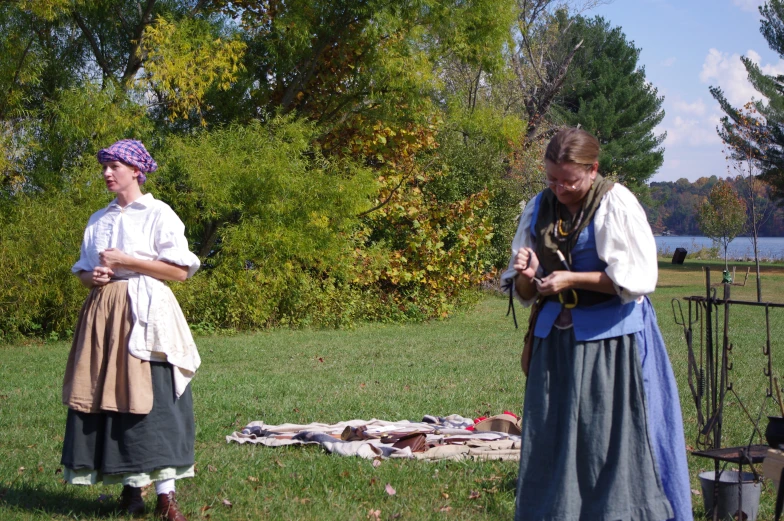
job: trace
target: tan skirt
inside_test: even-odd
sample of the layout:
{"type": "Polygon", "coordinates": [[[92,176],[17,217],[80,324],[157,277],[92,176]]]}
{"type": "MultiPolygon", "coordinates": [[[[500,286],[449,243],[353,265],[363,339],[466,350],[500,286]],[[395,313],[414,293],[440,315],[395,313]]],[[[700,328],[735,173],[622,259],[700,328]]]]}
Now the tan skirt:
{"type": "Polygon", "coordinates": [[[128,343],[132,326],[132,312],[130,306],[127,281],[118,281],[92,289],[80,312],[74,339],[68,359],[63,386],[62,403],[75,411],[91,413],[106,411],[139,414],[148,414],[152,409],[153,397],[150,363],[131,356],[128,351],[128,343]]]}

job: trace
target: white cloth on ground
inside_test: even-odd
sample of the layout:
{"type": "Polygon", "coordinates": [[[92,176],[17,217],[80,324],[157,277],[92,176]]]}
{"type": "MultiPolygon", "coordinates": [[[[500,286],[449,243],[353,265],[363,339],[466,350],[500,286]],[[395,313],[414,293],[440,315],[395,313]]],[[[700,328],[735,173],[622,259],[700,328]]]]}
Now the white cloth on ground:
{"type": "Polygon", "coordinates": [[[226,436],[226,442],[259,444],[270,447],[311,444],[318,444],[330,453],[345,456],[358,456],[366,459],[385,458],[417,459],[430,461],[441,460],[501,460],[518,461],[520,454],[520,436],[501,432],[468,430],[464,427],[475,425],[473,421],[458,415],[437,418],[437,423],[432,423],[432,417],[428,416],[429,422],[389,421],[376,419],[366,420],[357,419],[331,424],[320,423],[271,425],[261,421],[250,422],[243,430],[226,436]],[[348,427],[364,427],[368,436],[380,436],[389,432],[399,436],[408,433],[423,433],[430,448],[422,452],[412,452],[409,447],[395,448],[378,438],[349,441],[342,441],[341,434],[348,427]]]}

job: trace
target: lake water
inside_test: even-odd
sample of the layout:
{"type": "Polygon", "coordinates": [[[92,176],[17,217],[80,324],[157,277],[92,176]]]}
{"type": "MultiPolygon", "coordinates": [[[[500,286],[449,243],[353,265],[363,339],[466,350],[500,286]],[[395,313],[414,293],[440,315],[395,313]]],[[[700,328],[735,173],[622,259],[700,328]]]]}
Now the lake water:
{"type": "MultiPolygon", "coordinates": [[[[703,248],[709,248],[713,246],[712,240],[706,237],[692,236],[656,236],[655,239],[659,253],[672,253],[677,247],[684,247],[690,254],[703,248]]],[[[758,237],[758,248],[760,259],[771,260],[784,260],[784,237],[758,237]]],[[[735,260],[754,260],[752,239],[748,237],[737,237],[728,246],[728,258],[735,260]]],[[[723,248],[719,248],[719,257],[723,257],[723,248]]]]}

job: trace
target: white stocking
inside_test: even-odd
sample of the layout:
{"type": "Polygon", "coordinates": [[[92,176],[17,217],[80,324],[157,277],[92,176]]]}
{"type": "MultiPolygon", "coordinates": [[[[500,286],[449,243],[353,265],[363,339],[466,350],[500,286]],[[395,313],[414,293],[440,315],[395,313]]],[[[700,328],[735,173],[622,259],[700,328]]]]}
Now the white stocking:
{"type": "Polygon", "coordinates": [[[171,478],[166,480],[157,481],[155,482],[156,494],[160,495],[161,494],[167,494],[175,491],[175,479],[171,478]]]}

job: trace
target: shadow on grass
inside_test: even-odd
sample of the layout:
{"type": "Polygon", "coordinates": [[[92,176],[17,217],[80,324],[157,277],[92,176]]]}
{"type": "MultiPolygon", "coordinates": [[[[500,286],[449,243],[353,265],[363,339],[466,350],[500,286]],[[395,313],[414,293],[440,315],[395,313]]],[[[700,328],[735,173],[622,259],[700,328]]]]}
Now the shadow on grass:
{"type": "Polygon", "coordinates": [[[22,484],[5,487],[0,487],[0,509],[6,509],[47,514],[51,516],[58,515],[75,518],[94,517],[109,517],[114,518],[121,514],[118,507],[118,501],[121,487],[102,487],[96,490],[95,499],[80,498],[73,487],[57,486],[31,486],[22,484]]]}

